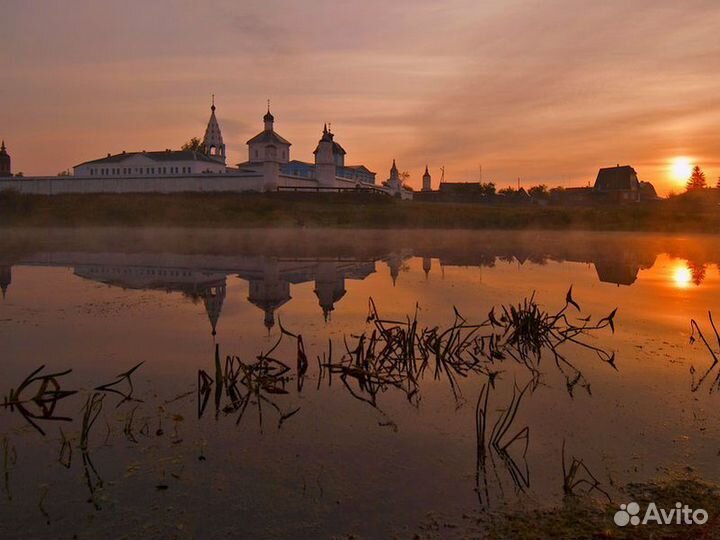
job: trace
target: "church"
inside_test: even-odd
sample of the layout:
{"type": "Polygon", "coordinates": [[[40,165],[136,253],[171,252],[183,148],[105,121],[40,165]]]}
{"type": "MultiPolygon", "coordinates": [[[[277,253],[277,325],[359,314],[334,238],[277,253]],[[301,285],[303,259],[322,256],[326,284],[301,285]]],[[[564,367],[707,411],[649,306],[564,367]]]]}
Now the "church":
{"type": "Polygon", "coordinates": [[[346,164],[346,151],[326,124],[323,128],[311,161],[293,159],[291,152],[292,143],[275,131],[275,118],[268,106],[263,118],[262,130],[247,141],[247,160],[232,166],[227,164],[226,146],[216,112],[217,108],[213,97],[210,114],[204,136],[199,146],[178,150],[144,151],[124,151],[74,165],[72,175],[52,177],[10,177],[6,180],[0,180],[0,189],[10,188],[25,193],[48,194],[71,193],[170,193],[191,192],[360,191],[371,191],[402,198],[412,198],[412,192],[402,187],[394,161],[389,181],[380,185],[376,184],[376,174],[363,164],[354,165],[346,164]]]}

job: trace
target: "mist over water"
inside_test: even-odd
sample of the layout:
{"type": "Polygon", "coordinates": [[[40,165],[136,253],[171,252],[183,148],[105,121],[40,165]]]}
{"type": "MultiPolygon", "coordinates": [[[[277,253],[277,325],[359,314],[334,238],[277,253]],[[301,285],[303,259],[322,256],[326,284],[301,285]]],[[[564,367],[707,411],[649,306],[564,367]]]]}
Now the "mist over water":
{"type": "Polygon", "coordinates": [[[0,394],[5,397],[42,364],[46,373],[73,371],[58,378],[62,388],[78,391],[56,403],[50,420],[37,403],[27,403],[30,419],[16,408],[0,408],[0,501],[0,532],[3,537],[51,538],[117,536],[152,538],[218,538],[411,537],[430,512],[452,518],[473,511],[499,511],[511,505],[548,508],[563,499],[561,448],[584,462],[611,495],[615,486],[690,468],[708,481],[717,481],[717,427],[712,415],[717,397],[707,384],[693,387],[692,366],[701,374],[712,362],[704,348],[689,344],[691,318],[708,330],[707,314],[720,300],[719,242],[710,237],[594,233],[378,231],[80,230],[68,231],[15,230],[0,239],[0,349],[2,356],[0,394]],[[570,346],[564,350],[587,384],[570,385],[549,354],[542,356],[537,377],[515,362],[499,360],[487,411],[494,419],[533,378],[514,416],[508,438],[527,427],[527,443],[508,445],[506,459],[490,460],[479,470],[476,406],[488,378],[472,372],[454,379],[428,369],[411,395],[389,384],[372,394],[353,379],[331,378],[322,366],[331,345],[336,362],[364,332],[369,338],[375,324],[367,319],[371,297],[382,319],[402,323],[416,314],[419,328],[450,327],[458,313],[470,324],[484,321],[492,309],[532,297],[549,314],[564,308],[569,287],[582,312],[568,307],[572,320],[591,315],[596,322],[617,307],[614,334],[608,327],[593,333],[588,342],[614,355],[615,369],[590,349],[570,346]],[[213,386],[204,404],[202,371],[212,380],[228,355],[238,357],[245,369],[281,341],[271,355],[291,368],[281,379],[262,374],[244,410],[213,386]],[[281,330],[301,336],[308,363],[302,378],[296,370],[297,341],[281,330]],[[117,381],[116,392],[96,390],[117,381]],[[102,406],[88,401],[97,392],[102,406]],[[128,378],[121,375],[141,363],[128,378]]]}

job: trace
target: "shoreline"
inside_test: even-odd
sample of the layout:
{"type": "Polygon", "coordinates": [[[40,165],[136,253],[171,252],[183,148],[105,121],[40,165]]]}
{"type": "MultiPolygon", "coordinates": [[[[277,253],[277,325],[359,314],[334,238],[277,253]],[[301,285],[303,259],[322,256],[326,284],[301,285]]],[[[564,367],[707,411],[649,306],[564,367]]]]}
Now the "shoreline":
{"type": "Polygon", "coordinates": [[[252,229],[308,229],[383,230],[394,229],[417,230],[536,230],[625,231],[673,233],[720,233],[720,211],[714,199],[684,199],[620,205],[567,206],[526,204],[522,205],[444,202],[399,201],[388,197],[369,194],[239,194],[215,193],[104,195],[23,195],[12,192],[0,192],[0,228],[67,227],[158,227],[252,229]]]}

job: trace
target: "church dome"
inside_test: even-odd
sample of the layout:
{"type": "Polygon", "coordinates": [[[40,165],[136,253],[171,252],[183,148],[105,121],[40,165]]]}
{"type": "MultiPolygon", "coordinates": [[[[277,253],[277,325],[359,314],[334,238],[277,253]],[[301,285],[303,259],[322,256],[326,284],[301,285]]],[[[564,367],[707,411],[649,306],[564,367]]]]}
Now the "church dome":
{"type": "Polygon", "coordinates": [[[264,116],[263,118],[264,122],[274,122],[274,117],[269,110],[268,111],[264,116]]]}

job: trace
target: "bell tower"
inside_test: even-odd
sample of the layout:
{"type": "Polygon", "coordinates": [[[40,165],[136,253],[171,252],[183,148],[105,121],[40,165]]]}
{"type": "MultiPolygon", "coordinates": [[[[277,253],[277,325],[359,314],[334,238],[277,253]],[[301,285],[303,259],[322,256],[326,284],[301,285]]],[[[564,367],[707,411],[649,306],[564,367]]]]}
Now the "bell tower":
{"type": "Polygon", "coordinates": [[[213,94],[212,98],[211,115],[206,130],[202,145],[206,155],[219,162],[225,164],[226,160],[226,150],[221,131],[215,113],[216,108],[213,94]]]}

